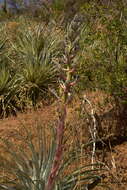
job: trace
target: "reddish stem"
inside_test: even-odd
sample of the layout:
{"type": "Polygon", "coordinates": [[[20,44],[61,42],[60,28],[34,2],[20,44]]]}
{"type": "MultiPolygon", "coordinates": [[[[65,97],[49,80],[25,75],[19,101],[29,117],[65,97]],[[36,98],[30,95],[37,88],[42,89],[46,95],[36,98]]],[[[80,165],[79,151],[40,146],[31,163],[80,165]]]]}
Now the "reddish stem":
{"type": "Polygon", "coordinates": [[[57,132],[56,138],[57,144],[56,152],[55,153],[54,160],[50,175],[49,176],[48,181],[46,186],[46,190],[51,190],[53,189],[56,177],[61,163],[63,150],[63,138],[65,125],[66,113],[66,106],[64,106],[66,105],[62,106],[61,111],[60,109],[58,124],[57,129],[56,133],[57,132]]]}

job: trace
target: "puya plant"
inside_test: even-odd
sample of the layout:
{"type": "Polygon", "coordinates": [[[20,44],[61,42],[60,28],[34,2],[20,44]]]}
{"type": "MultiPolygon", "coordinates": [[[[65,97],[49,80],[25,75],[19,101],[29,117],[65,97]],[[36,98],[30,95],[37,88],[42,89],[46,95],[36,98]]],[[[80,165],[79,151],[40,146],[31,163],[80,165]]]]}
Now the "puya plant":
{"type": "Polygon", "coordinates": [[[31,25],[28,24],[26,31],[24,33],[24,29],[20,31],[19,35],[17,38],[16,43],[12,43],[12,46],[19,56],[19,60],[20,60],[18,72],[17,77],[20,81],[19,97],[21,98],[21,101],[26,99],[26,104],[31,104],[35,107],[39,100],[41,100],[48,96],[48,87],[53,85],[56,84],[56,75],[57,77],[56,69],[53,63],[53,59],[57,56],[57,51],[58,47],[59,39],[60,38],[55,30],[52,26],[48,26],[48,27],[42,24],[42,25],[37,26],[33,29],[31,25]]]}
{"type": "Polygon", "coordinates": [[[18,85],[17,86],[17,81],[15,80],[15,76],[12,76],[10,71],[9,68],[7,60],[7,54],[5,57],[6,52],[5,50],[5,46],[6,40],[2,41],[0,41],[0,118],[8,116],[10,114],[16,114],[16,111],[18,107],[16,98],[16,94],[15,92],[18,85]]]}
{"type": "MultiPolygon", "coordinates": [[[[75,46],[78,42],[78,40],[74,41],[75,40],[71,41],[71,37],[70,32],[72,32],[72,24],[67,28],[66,35],[64,41],[64,45],[60,55],[57,60],[57,64],[59,72],[59,90],[58,95],[54,90],[50,89],[58,99],[58,107],[57,111],[58,115],[58,119],[56,123],[56,127],[52,126],[47,129],[46,127],[38,125],[36,126],[37,132],[35,136],[35,141],[33,138],[32,133],[25,125],[24,128],[26,132],[26,137],[19,134],[19,136],[26,144],[27,149],[21,149],[19,148],[17,152],[14,147],[14,144],[4,139],[0,139],[4,142],[7,152],[11,155],[13,162],[9,161],[6,162],[5,158],[1,158],[5,162],[2,165],[3,169],[6,169],[11,172],[16,179],[12,181],[15,185],[15,187],[3,182],[0,186],[1,188],[9,190],[15,190],[17,185],[20,190],[68,190],[79,189],[81,190],[85,188],[85,180],[87,184],[89,180],[94,179],[102,179],[97,174],[100,170],[97,163],[95,168],[91,170],[91,164],[87,165],[85,164],[76,168],[70,173],[63,175],[63,171],[65,171],[70,165],[74,166],[75,162],[81,158],[79,157],[85,157],[85,152],[81,155],[80,146],[73,148],[64,156],[65,152],[65,148],[66,144],[64,140],[65,138],[65,132],[67,112],[67,106],[71,99],[72,91],[77,81],[75,77],[76,68],[75,63],[76,58],[76,54],[78,51],[75,46]]],[[[98,184],[91,186],[91,190],[98,184]]]]}

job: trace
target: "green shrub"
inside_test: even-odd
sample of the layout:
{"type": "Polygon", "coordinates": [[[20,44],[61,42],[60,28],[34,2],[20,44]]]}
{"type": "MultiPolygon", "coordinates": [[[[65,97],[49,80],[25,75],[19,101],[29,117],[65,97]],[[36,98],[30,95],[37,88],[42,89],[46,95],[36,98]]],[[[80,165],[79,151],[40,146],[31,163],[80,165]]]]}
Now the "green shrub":
{"type": "Polygon", "coordinates": [[[56,84],[56,75],[57,77],[56,69],[54,65],[54,60],[59,52],[58,47],[60,39],[56,31],[56,37],[55,35],[55,31],[49,31],[50,29],[43,25],[44,26],[35,27],[34,32],[31,27],[24,32],[23,30],[22,30],[18,37],[15,44],[12,45],[19,56],[20,61],[17,76],[20,80],[20,85],[21,85],[19,90],[20,92],[20,98],[22,94],[28,101],[30,100],[34,106],[35,106],[38,101],[47,96],[48,98],[48,90],[49,86],[56,84]]]}
{"type": "Polygon", "coordinates": [[[80,59],[79,74],[81,79],[80,81],[80,85],[82,89],[88,88],[93,89],[101,89],[106,91],[115,97],[123,92],[126,87],[127,76],[126,73],[126,57],[127,53],[126,48],[127,43],[126,32],[127,25],[126,24],[126,10],[121,3],[121,6],[118,1],[111,4],[103,5],[98,5],[95,1],[94,3],[84,3],[84,6],[82,6],[82,11],[84,15],[85,13],[86,19],[86,24],[83,32],[82,33],[82,39],[80,43],[81,49],[80,55],[80,59]]]}

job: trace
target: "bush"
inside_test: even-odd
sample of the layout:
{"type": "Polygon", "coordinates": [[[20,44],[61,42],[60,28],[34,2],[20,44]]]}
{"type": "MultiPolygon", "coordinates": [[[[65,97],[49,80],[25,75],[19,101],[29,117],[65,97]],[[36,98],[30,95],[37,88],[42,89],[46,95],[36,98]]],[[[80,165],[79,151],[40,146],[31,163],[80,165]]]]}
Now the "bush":
{"type": "Polygon", "coordinates": [[[120,6],[118,2],[112,4],[106,5],[98,5],[95,3],[85,3],[81,10],[86,16],[86,24],[85,29],[82,34],[82,39],[80,44],[82,49],[81,54],[79,73],[81,80],[81,84],[82,88],[101,89],[106,91],[115,97],[123,92],[126,85],[127,76],[126,73],[126,41],[127,43],[126,34],[126,11],[122,4],[120,6]]]}

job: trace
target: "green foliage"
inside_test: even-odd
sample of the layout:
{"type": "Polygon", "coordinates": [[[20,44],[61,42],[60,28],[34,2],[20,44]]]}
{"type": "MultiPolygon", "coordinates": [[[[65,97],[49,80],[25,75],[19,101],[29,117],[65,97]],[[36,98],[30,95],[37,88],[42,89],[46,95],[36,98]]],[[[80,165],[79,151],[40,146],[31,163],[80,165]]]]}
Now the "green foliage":
{"type": "Polygon", "coordinates": [[[1,41],[0,46],[0,117],[5,117],[12,113],[15,114],[16,104],[15,100],[15,96],[16,82],[14,78],[13,79],[8,68],[7,59],[4,54],[5,54],[5,40],[3,41],[1,41]]]}
{"type": "Polygon", "coordinates": [[[53,3],[52,8],[53,6],[54,11],[60,11],[64,10],[66,1],[60,0],[62,1],[55,0],[53,3]]]}
{"type": "MultiPolygon", "coordinates": [[[[5,149],[11,157],[11,160],[1,157],[2,165],[1,163],[1,168],[12,176],[16,180],[9,180],[4,183],[0,184],[1,188],[9,190],[11,187],[15,189],[17,188],[20,190],[45,190],[47,181],[49,177],[51,171],[55,153],[57,145],[56,143],[57,133],[53,126],[47,126],[49,127],[44,126],[42,127],[38,122],[34,127],[34,139],[32,133],[30,129],[23,125],[24,134],[22,136],[19,132],[17,135],[24,144],[25,146],[25,150],[20,146],[16,150],[14,144],[10,141],[4,140],[6,139],[1,139],[5,146],[5,149]]],[[[74,166],[74,164],[85,157],[85,153],[80,153],[80,147],[78,146],[70,149],[70,151],[65,152],[63,158],[64,158],[61,163],[54,186],[53,190],[64,190],[79,189],[83,189],[85,186],[84,182],[90,183],[89,181],[99,178],[98,172],[100,171],[100,165],[103,169],[103,164],[86,165],[82,165],[75,168],[73,172],[64,175],[64,171],[66,171],[70,166],[74,166]],[[94,169],[90,168],[94,165],[94,169]]],[[[88,146],[89,145],[84,145],[84,148],[88,146]]],[[[63,146],[66,147],[65,143],[63,146]]]]}
{"type": "Polygon", "coordinates": [[[127,53],[126,49],[126,45],[127,40],[126,35],[127,28],[126,21],[126,11],[122,4],[121,5],[117,2],[105,4],[97,5],[95,1],[94,3],[84,3],[81,10],[86,17],[86,21],[87,21],[82,34],[82,39],[80,44],[82,49],[81,54],[79,74],[81,78],[80,86],[83,88],[98,89],[102,89],[108,92],[114,96],[116,96],[123,92],[126,86],[127,77],[126,70],[126,57],[127,53]]]}
{"type": "MultiPolygon", "coordinates": [[[[6,46],[6,52],[3,46],[5,42],[1,37],[0,63],[6,65],[12,78],[16,74],[19,87],[17,91],[16,91],[18,99],[22,102],[24,98],[25,106],[29,104],[36,105],[38,101],[45,97],[45,92],[47,95],[48,87],[53,85],[53,89],[58,85],[54,86],[57,80],[57,74],[56,70],[59,62],[63,62],[62,58],[64,53],[64,46],[68,43],[68,47],[72,45],[76,35],[78,39],[79,37],[78,31],[80,27],[80,21],[84,23],[84,30],[82,30],[82,36],[79,44],[73,46],[78,49],[78,59],[76,55],[75,62],[78,62],[77,66],[79,78],[79,86],[77,90],[91,89],[93,90],[100,89],[104,90],[112,95],[116,98],[120,98],[120,101],[124,96],[124,102],[126,102],[126,85],[127,77],[126,64],[127,48],[126,50],[127,40],[126,34],[127,28],[126,22],[127,14],[126,7],[124,2],[120,3],[118,1],[110,3],[99,2],[95,1],[81,1],[78,3],[78,9],[76,11],[81,11],[75,17],[74,25],[71,30],[74,32],[70,32],[69,40],[67,38],[67,30],[66,26],[68,26],[70,22],[70,18],[72,18],[66,10],[74,9],[72,15],[75,13],[75,9],[76,1],[54,1],[53,5],[45,5],[45,8],[52,18],[49,20],[48,24],[41,24],[32,17],[32,25],[30,22],[29,16],[21,16],[11,20],[13,23],[13,20],[20,24],[20,26],[16,33],[15,39],[10,39],[4,31],[2,26],[1,34],[7,37],[6,46]],[[57,11],[59,12],[61,20],[56,19],[56,23],[51,19],[57,17],[57,11]],[[62,26],[60,24],[62,20],[62,26]],[[69,41],[71,39],[72,44],[69,41]]],[[[76,44],[75,40],[73,44],[76,44]]]]}
{"type": "Polygon", "coordinates": [[[55,72],[55,68],[51,67],[50,65],[29,63],[23,68],[23,70],[18,76],[21,82],[20,95],[25,95],[25,97],[32,101],[33,106],[35,106],[39,99],[42,100],[42,97],[44,100],[46,95],[48,98],[48,87],[52,85],[52,84],[56,82],[55,76],[56,76],[55,72]]]}
{"type": "Polygon", "coordinates": [[[9,72],[6,68],[7,67],[1,67],[0,74],[0,117],[5,117],[9,115],[10,114],[16,114],[16,109],[17,111],[18,107],[16,100],[16,96],[15,92],[17,87],[16,81],[14,77],[12,78],[9,72]]]}
{"type": "Polygon", "coordinates": [[[20,32],[15,43],[11,43],[14,49],[17,53],[17,55],[19,59],[17,78],[19,79],[20,83],[19,95],[22,101],[26,96],[27,102],[31,101],[33,106],[35,106],[37,102],[46,96],[48,97],[48,90],[49,86],[51,87],[52,85],[56,83],[56,75],[57,77],[56,69],[54,66],[53,60],[57,57],[57,55],[59,52],[58,48],[59,42],[59,36],[55,35],[55,31],[53,31],[51,27],[48,28],[44,25],[41,26],[33,28],[29,26],[29,29],[28,27],[24,33],[24,27],[20,32]],[[52,32],[50,30],[51,28],[52,32]]]}

